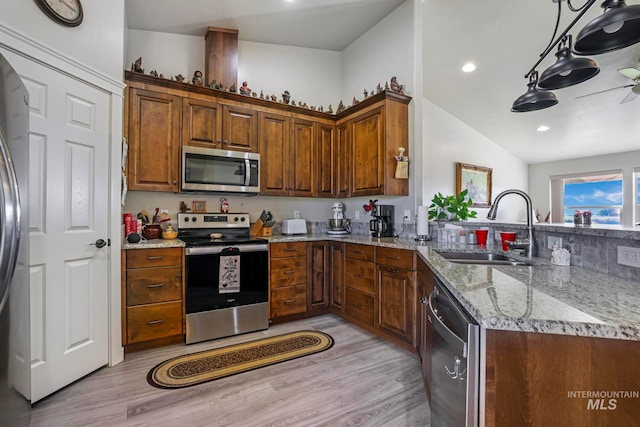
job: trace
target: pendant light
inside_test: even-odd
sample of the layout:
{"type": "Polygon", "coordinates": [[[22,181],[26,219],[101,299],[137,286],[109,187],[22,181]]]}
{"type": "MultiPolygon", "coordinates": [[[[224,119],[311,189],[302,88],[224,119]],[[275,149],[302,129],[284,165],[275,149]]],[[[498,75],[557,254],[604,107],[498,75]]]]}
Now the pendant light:
{"type": "Polygon", "coordinates": [[[604,13],[587,24],[578,34],[573,50],[576,54],[583,55],[590,55],[599,54],[616,50],[632,45],[640,41],[640,5],[627,6],[625,0],[605,0],[601,6],[605,9],[604,13]]]}
{"type": "Polygon", "coordinates": [[[596,62],[589,58],[575,57],[571,54],[572,37],[569,35],[562,38],[561,42],[558,46],[557,59],[556,63],[545,70],[540,76],[538,83],[538,87],[544,89],[559,89],[574,85],[585,81],[593,77],[598,74],[600,70],[596,62]]]}
{"type": "Polygon", "coordinates": [[[557,104],[558,100],[553,92],[542,90],[540,90],[536,87],[538,82],[538,75],[537,71],[533,71],[529,76],[528,91],[516,99],[513,104],[511,110],[513,112],[527,112],[539,110],[547,108],[557,104]]]}

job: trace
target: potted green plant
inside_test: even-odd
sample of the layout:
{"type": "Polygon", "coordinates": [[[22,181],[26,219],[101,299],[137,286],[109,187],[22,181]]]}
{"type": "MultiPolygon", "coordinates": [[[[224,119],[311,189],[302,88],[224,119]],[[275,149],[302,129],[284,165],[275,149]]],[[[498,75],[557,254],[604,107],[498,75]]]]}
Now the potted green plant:
{"type": "Polygon", "coordinates": [[[431,201],[432,203],[429,207],[429,219],[438,221],[438,222],[446,220],[455,221],[464,221],[470,218],[476,218],[477,212],[469,209],[473,203],[471,199],[466,198],[468,191],[465,189],[457,195],[444,196],[439,192],[435,195],[431,201]]]}

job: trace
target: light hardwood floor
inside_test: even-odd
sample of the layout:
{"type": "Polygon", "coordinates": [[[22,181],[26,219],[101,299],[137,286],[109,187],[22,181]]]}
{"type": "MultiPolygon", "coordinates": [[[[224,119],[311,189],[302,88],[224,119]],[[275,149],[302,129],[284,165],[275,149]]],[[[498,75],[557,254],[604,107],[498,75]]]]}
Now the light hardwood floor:
{"type": "Polygon", "coordinates": [[[188,346],[176,345],[127,355],[124,362],[114,367],[105,367],[34,405],[31,426],[63,427],[82,426],[368,426],[430,426],[430,413],[417,357],[331,314],[274,326],[267,330],[188,346]],[[334,346],[327,351],[184,389],[166,390],[151,387],[146,381],[147,372],[157,364],[174,356],[303,329],[319,330],[330,334],[335,340],[334,346]]]}

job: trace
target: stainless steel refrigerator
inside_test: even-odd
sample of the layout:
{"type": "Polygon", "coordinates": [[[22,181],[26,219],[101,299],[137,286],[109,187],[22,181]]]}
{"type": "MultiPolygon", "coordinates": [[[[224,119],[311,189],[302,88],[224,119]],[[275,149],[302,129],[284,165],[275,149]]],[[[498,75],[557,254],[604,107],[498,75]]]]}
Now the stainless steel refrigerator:
{"type": "Polygon", "coordinates": [[[0,426],[5,427],[23,426],[29,425],[31,405],[29,400],[31,379],[30,372],[31,350],[30,337],[29,294],[28,199],[29,146],[28,135],[29,122],[28,93],[21,79],[0,52],[0,426]]]}

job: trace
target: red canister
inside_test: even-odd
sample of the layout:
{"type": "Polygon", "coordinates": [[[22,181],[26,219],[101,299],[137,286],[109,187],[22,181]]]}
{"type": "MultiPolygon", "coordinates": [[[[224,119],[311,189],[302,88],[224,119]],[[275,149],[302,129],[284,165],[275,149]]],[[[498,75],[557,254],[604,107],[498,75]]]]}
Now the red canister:
{"type": "Polygon", "coordinates": [[[133,218],[131,213],[124,213],[123,216],[123,222],[125,227],[125,231],[124,235],[125,239],[133,232],[136,230],[132,228],[132,224],[133,218]]]}

